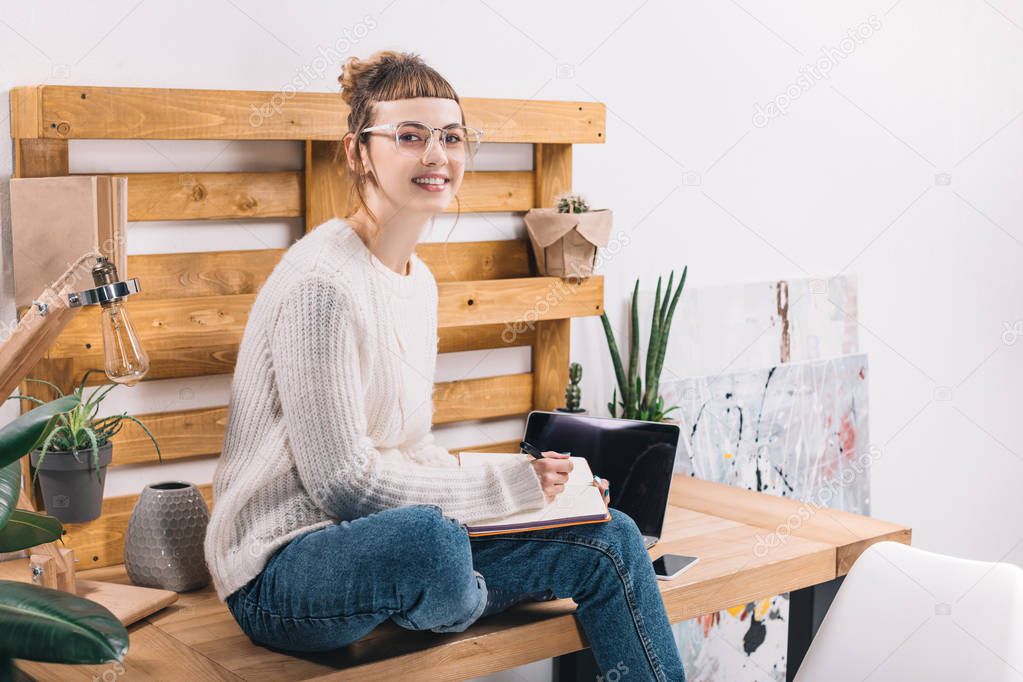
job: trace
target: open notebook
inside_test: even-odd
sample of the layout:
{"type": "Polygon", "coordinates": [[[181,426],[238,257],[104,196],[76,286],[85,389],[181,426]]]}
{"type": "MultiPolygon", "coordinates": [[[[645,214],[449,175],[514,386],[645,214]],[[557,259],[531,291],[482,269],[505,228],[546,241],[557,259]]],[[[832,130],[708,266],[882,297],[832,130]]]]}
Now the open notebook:
{"type": "MultiPolygon", "coordinates": [[[[557,495],[553,501],[546,503],[544,507],[496,518],[480,520],[467,525],[468,535],[473,537],[610,521],[611,517],[600,491],[593,481],[593,474],[586,459],[581,457],[570,457],[574,465],[563,492],[557,495]]],[[[502,458],[515,458],[528,459],[527,455],[518,453],[459,452],[459,459],[461,467],[483,466],[488,462],[498,462],[502,458]]]]}

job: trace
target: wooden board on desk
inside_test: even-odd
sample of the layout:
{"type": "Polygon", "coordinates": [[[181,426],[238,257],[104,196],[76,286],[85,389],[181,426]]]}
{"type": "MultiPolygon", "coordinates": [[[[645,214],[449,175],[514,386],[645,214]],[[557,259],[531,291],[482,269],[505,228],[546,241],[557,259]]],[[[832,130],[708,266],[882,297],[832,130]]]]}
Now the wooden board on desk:
{"type": "MultiPolygon", "coordinates": [[[[78,578],[77,583],[77,595],[98,603],[107,608],[126,626],[134,623],[158,611],[175,602],[179,597],[174,591],[136,586],[127,581],[121,582],[110,582],[78,578]]],[[[24,582],[32,582],[28,559],[15,559],[0,563],[0,579],[24,582]]]]}

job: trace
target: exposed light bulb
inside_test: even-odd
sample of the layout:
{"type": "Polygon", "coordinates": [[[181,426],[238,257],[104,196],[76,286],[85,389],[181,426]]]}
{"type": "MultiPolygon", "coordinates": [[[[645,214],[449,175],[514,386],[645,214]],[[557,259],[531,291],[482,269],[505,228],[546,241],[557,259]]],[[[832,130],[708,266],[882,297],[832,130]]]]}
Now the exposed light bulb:
{"type": "Polygon", "coordinates": [[[149,370],[149,358],[130,319],[124,304],[127,295],[138,291],[137,280],[126,282],[119,281],[116,268],[106,257],[99,257],[91,272],[97,289],[72,295],[69,299],[74,305],[99,303],[102,307],[101,316],[105,369],[106,376],[113,382],[130,386],[137,384],[149,370]]]}
{"type": "Polygon", "coordinates": [[[136,385],[149,370],[149,357],[142,345],[125,307],[122,301],[112,301],[103,305],[101,322],[104,346],[105,373],[111,381],[129,386],[136,385]]]}

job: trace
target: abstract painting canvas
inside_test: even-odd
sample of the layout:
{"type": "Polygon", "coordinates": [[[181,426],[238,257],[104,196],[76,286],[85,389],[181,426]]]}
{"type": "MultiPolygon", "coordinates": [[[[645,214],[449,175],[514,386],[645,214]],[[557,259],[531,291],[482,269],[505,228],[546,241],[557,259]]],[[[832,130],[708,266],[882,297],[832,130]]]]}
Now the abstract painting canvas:
{"type": "MultiPolygon", "coordinates": [[[[677,405],[684,438],[674,468],[678,473],[863,514],[869,514],[869,452],[867,426],[867,356],[856,354],[808,362],[793,363],[661,383],[666,405],[677,405]]],[[[787,643],[788,595],[779,595],[675,625],[689,680],[784,680],[787,643]]]]}
{"type": "Polygon", "coordinates": [[[869,466],[867,447],[867,357],[863,353],[809,362],[779,364],[771,367],[668,382],[660,386],[667,405],[679,405],[684,440],[674,471],[703,479],[793,498],[865,515],[869,514],[869,466]]]}
{"type": "MultiPolygon", "coordinates": [[[[855,276],[843,275],[829,278],[808,278],[684,289],[676,309],[666,351],[662,381],[770,366],[775,364],[823,359],[858,352],[857,313],[857,289],[855,276]]],[[[654,292],[646,289],[640,292],[640,339],[648,339],[654,292]]],[[[652,284],[645,279],[642,283],[647,289],[652,284]]]]}

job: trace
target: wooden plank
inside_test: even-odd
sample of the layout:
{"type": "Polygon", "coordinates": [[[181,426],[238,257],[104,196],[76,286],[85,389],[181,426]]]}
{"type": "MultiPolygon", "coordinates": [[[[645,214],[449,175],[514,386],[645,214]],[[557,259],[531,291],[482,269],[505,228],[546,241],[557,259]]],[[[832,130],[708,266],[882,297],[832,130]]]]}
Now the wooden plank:
{"type": "Polygon", "coordinates": [[[457,201],[453,201],[445,210],[446,213],[515,212],[525,211],[534,206],[534,173],[530,171],[467,171],[464,176],[462,185],[457,196],[457,201]]]}
{"type": "MultiPolygon", "coordinates": [[[[46,85],[37,87],[40,136],[65,139],[218,139],[241,140],[276,139],[338,141],[346,131],[348,108],[336,93],[284,93],[265,91],[213,90],[46,85]]],[[[512,99],[462,98],[462,105],[468,123],[485,131],[484,142],[529,143],[604,143],[605,109],[603,103],[512,99]]],[[[33,98],[32,91],[23,96],[33,98]]]]}
{"type": "Polygon", "coordinates": [[[532,346],[535,335],[535,330],[527,328],[523,333],[509,333],[508,326],[503,324],[486,325],[459,327],[451,327],[439,330],[439,345],[438,352],[442,353],[528,346],[532,346]]]}
{"type": "Polygon", "coordinates": [[[343,163],[343,155],[338,157],[340,134],[337,139],[328,141],[305,140],[305,232],[309,232],[321,224],[335,217],[345,217],[351,213],[349,196],[351,191],[347,170],[343,163]]]}
{"type": "MultiPolygon", "coordinates": [[[[286,249],[257,249],[251,250],[194,252],[136,255],[128,255],[128,273],[140,280],[141,292],[130,299],[132,304],[149,299],[213,296],[257,293],[283,255],[286,249]]],[[[524,240],[489,240],[491,241],[422,243],[417,246],[416,252],[432,272],[437,282],[518,278],[532,276],[528,242],[524,240]]]]}
{"type": "Polygon", "coordinates": [[[438,383],[434,384],[434,409],[433,424],[443,424],[466,420],[491,418],[520,415],[528,412],[532,406],[532,377],[530,373],[516,374],[438,383]]]}
{"type": "MultiPolygon", "coordinates": [[[[307,231],[336,215],[341,216],[331,204],[321,207],[316,199],[303,201],[303,195],[315,197],[322,193],[330,203],[343,196],[342,178],[332,178],[333,168],[307,158],[307,163],[313,162],[314,171],[184,173],[117,173],[129,179],[128,221],[173,221],[300,217],[312,209],[313,218],[306,221],[307,231]],[[326,184],[323,192],[317,187],[321,182],[326,184]]],[[[460,192],[462,212],[501,212],[526,210],[532,199],[533,179],[530,171],[486,171],[467,175],[460,192]]],[[[41,147],[60,147],[60,141],[36,140],[31,142],[41,147]]],[[[459,209],[453,201],[446,211],[452,213],[459,209]]],[[[314,146],[332,144],[315,142],[314,146]]]]}
{"type": "Polygon", "coordinates": [[[10,123],[14,157],[14,178],[24,178],[68,175],[68,147],[67,140],[41,139],[41,86],[28,86],[10,89],[10,123]]]}
{"type": "MultiPolygon", "coordinates": [[[[151,361],[151,368],[146,380],[205,374],[219,374],[233,371],[238,348],[255,294],[237,294],[218,296],[188,297],[176,299],[154,299],[131,301],[128,307],[135,327],[151,361]]],[[[75,376],[84,367],[102,367],[102,338],[99,320],[100,306],[90,306],[81,311],[67,326],[50,348],[49,357],[74,361],[75,376]]],[[[89,377],[89,386],[105,380],[101,372],[89,377]]]]}
{"type": "Polygon", "coordinates": [[[93,682],[97,680],[117,680],[123,675],[126,680],[150,680],[157,682],[180,679],[201,680],[229,680],[234,681],[242,679],[148,622],[143,621],[129,628],[130,645],[123,664],[116,661],[97,665],[67,665],[16,660],[17,667],[41,682],[67,682],[78,680],[93,682]]]}
{"type": "MultiPolygon", "coordinates": [[[[540,320],[536,324],[536,335],[533,343],[532,358],[534,409],[552,410],[565,404],[565,390],[568,383],[569,372],[571,331],[569,319],[540,320]]],[[[534,145],[535,197],[537,207],[551,207],[555,205],[557,195],[572,190],[572,145],[547,143],[534,145]]],[[[600,296],[601,307],[603,302],[603,293],[601,289],[600,296]]]]}
{"type": "Polygon", "coordinates": [[[521,333],[535,325],[536,321],[598,315],[603,311],[603,276],[597,275],[575,282],[557,277],[538,277],[483,281],[438,283],[438,322],[440,328],[493,323],[506,323],[512,333],[521,333]]]}
{"type": "Polygon", "coordinates": [[[439,284],[461,281],[492,280],[530,277],[537,272],[531,267],[529,242],[525,240],[514,239],[468,242],[438,242],[422,243],[417,246],[416,252],[425,262],[439,284]]]}
{"type": "MultiPolygon", "coordinates": [[[[124,560],[124,541],[130,517],[139,495],[109,496],[103,499],[101,516],[94,521],[74,524],[64,524],[65,533],[63,538],[65,545],[74,549],[76,557],[79,561],[78,570],[122,564],[124,560]]],[[[204,497],[209,508],[213,506],[212,486],[208,484],[197,485],[204,497]]]]}
{"type": "MultiPolygon", "coordinates": [[[[144,423],[160,446],[160,453],[164,462],[199,457],[219,455],[223,444],[228,412],[227,406],[219,406],[177,411],[133,415],[144,423]]],[[[114,445],[111,467],[145,463],[156,464],[158,460],[154,444],[140,427],[133,422],[123,421],[121,430],[112,438],[114,445]]]]}
{"type": "Polygon", "coordinates": [[[772,551],[775,546],[785,544],[792,536],[829,544],[836,547],[836,575],[845,575],[852,564],[869,545],[881,541],[893,541],[911,545],[911,528],[903,525],[783,497],[766,495],[757,492],[693,478],[675,475],[671,491],[670,503],[706,513],[713,513],[735,521],[763,528],[761,551],[772,551]]]}
{"type": "Polygon", "coordinates": [[[15,139],[13,143],[14,155],[14,177],[23,178],[29,178],[59,176],[68,174],[68,148],[66,140],[37,139],[15,139]]]}
{"type": "Polygon", "coordinates": [[[302,216],[302,173],[295,171],[272,172],[130,173],[116,174],[128,177],[128,221],[216,220],[223,219],[294,217],[302,216]]]}
{"type": "Polygon", "coordinates": [[[520,452],[519,445],[520,439],[513,439],[515,440],[485,443],[486,444],[471,445],[453,449],[449,448],[450,452],[482,452],[503,453],[520,452]]]}
{"type": "Polygon", "coordinates": [[[139,255],[128,255],[128,276],[139,278],[141,292],[130,298],[129,310],[134,310],[135,305],[146,300],[173,298],[251,294],[256,294],[283,255],[285,249],[257,249],[251,250],[191,252],[139,255]]]}
{"type": "Polygon", "coordinates": [[[572,190],[572,145],[546,143],[534,145],[535,193],[536,207],[545,208],[553,208],[559,195],[572,190]]]}
{"type": "Polygon", "coordinates": [[[534,403],[533,409],[550,411],[558,407],[564,407],[566,400],[565,391],[569,381],[570,319],[542,320],[536,324],[536,332],[532,352],[533,395],[534,403]]]}
{"type": "MultiPolygon", "coordinates": [[[[37,138],[41,136],[41,105],[40,86],[13,87],[10,91],[10,134],[13,139],[26,139],[37,138]]],[[[15,177],[27,177],[19,175],[15,172],[15,177]]]]}

